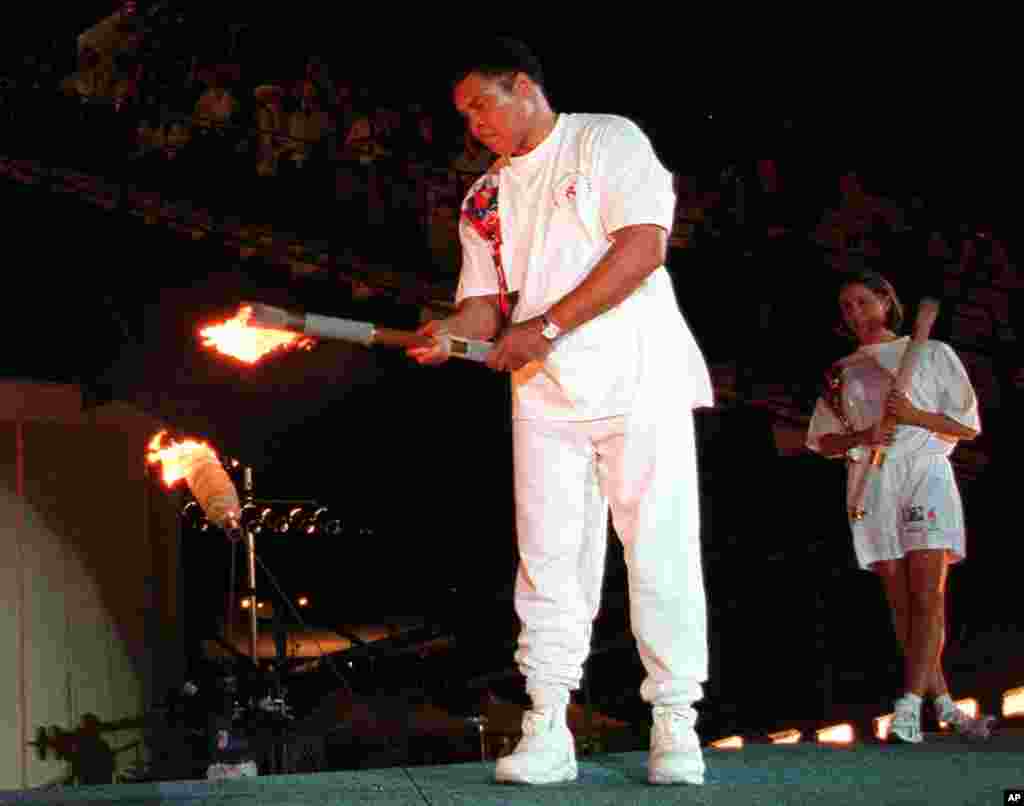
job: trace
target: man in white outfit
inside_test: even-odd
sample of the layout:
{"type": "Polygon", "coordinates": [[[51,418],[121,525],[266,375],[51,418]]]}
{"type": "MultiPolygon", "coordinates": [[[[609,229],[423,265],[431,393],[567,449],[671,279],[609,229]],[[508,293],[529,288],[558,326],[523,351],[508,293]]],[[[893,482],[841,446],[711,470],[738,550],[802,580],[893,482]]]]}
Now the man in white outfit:
{"type": "MultiPolygon", "coordinates": [[[[455,75],[454,104],[475,137],[500,158],[468,192],[459,222],[463,259],[454,315],[425,325],[421,333],[497,340],[486,365],[512,374],[515,497],[520,560],[514,601],[522,626],[516,658],[533,705],[523,720],[523,738],[513,753],[497,761],[497,781],[537,784],[576,780],[575,745],[565,718],[571,690],[578,690],[600,601],[609,506],[628,566],[631,624],[646,673],[640,695],[654,707],[648,779],[653,783],[703,783],[705,770],[693,710],[707,676],[706,607],[700,549],[697,464],[692,409],[714,404],[706,363],[680,312],[664,264],[675,202],[671,174],[661,165],[646,135],[631,121],[613,115],[557,114],[546,100],[540,66],[521,42],[499,40],[489,43],[455,75]]],[[[437,347],[409,350],[421,364],[441,363],[447,356],[440,338],[437,347]]]]}

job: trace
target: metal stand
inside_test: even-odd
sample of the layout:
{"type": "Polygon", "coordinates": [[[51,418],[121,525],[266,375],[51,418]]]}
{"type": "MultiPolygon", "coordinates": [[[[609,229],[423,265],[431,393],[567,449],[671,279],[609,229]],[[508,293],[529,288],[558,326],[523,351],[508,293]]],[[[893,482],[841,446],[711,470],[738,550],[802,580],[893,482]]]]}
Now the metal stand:
{"type": "Polygon", "coordinates": [[[258,632],[258,621],[256,595],[256,581],[255,538],[253,532],[249,529],[244,529],[248,569],[249,606],[250,653],[254,665],[258,666],[257,642],[258,632]]]}
{"type": "MultiPolygon", "coordinates": [[[[247,580],[249,592],[249,631],[250,653],[254,666],[258,667],[258,652],[257,648],[258,634],[258,621],[256,591],[256,567],[255,536],[251,528],[243,527],[246,548],[248,573],[247,580]]],[[[253,476],[251,467],[244,467],[244,505],[253,502],[253,476]]]]}

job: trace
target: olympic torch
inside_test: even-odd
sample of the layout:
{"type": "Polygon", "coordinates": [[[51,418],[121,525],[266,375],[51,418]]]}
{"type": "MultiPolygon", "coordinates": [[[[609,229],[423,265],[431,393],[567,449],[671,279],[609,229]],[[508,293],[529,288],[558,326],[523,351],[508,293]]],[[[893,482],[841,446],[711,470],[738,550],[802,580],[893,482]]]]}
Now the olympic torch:
{"type": "MultiPolygon", "coordinates": [[[[259,303],[242,303],[253,310],[249,318],[249,327],[294,331],[310,337],[328,340],[338,340],[370,346],[411,347],[428,347],[434,343],[435,338],[407,331],[378,327],[372,323],[308,313],[304,314],[259,303]]],[[[452,355],[474,361],[483,361],[493,345],[486,341],[464,339],[444,334],[448,342],[446,346],[452,355]]]]}
{"type": "Polygon", "coordinates": [[[368,346],[400,347],[429,347],[439,343],[452,356],[483,363],[493,346],[492,342],[466,339],[446,334],[428,336],[409,331],[378,327],[374,323],[299,312],[254,302],[243,302],[236,317],[224,323],[203,329],[204,343],[223,353],[252,364],[276,349],[309,349],[315,340],[336,340],[368,346]]]}
{"type": "MultiPolygon", "coordinates": [[[[210,522],[222,528],[232,540],[237,540],[243,533],[240,523],[241,508],[237,488],[223,467],[215,451],[208,444],[192,439],[188,439],[167,444],[167,431],[159,431],[151,440],[147,449],[147,460],[150,464],[161,463],[164,481],[168,488],[184,478],[190,490],[210,522]]],[[[257,623],[255,591],[256,587],[254,534],[247,528],[244,532],[247,554],[249,595],[251,606],[249,612],[250,647],[253,663],[257,663],[257,623]]],[[[229,613],[227,623],[229,631],[233,613],[229,613]]]]}
{"type": "Polygon", "coordinates": [[[148,446],[147,459],[149,463],[162,463],[164,482],[169,486],[183,478],[209,521],[230,533],[239,530],[239,516],[241,507],[236,487],[224,469],[217,455],[209,445],[195,440],[186,440],[164,445],[167,431],[161,431],[154,436],[148,446]]]}
{"type": "MultiPolygon", "coordinates": [[[[923,298],[920,304],[911,339],[902,358],[892,389],[902,393],[906,392],[921,352],[928,339],[939,311],[939,301],[931,298],[923,298]]],[[[881,420],[875,425],[872,440],[874,445],[868,466],[860,477],[850,504],[849,516],[852,521],[862,520],[866,513],[864,505],[869,488],[877,493],[879,472],[885,460],[888,448],[880,442],[880,435],[887,416],[884,411],[881,420]]]]}

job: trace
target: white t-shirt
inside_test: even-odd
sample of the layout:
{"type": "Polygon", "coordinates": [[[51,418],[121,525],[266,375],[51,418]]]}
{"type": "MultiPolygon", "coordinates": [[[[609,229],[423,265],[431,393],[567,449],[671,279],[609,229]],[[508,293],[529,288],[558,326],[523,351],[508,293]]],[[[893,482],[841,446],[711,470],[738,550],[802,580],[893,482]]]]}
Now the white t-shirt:
{"type": "MultiPolygon", "coordinates": [[[[923,346],[909,384],[908,395],[915,408],[944,415],[976,431],[981,430],[977,398],[964,366],[954,350],[943,342],[927,341],[923,346]]],[[[842,361],[842,405],[844,413],[855,430],[867,430],[881,419],[887,398],[910,340],[905,337],[890,342],[863,346],[842,361]]],[[[886,453],[890,459],[910,455],[951,454],[956,443],[942,439],[932,432],[915,426],[901,425],[895,429],[893,440],[886,453]]],[[[820,439],[823,435],[845,433],[841,421],[826,402],[819,398],[810,422],[806,444],[814,451],[821,453],[820,439]]]]}
{"type": "MultiPolygon", "coordinates": [[[[633,121],[614,115],[561,114],[548,138],[526,155],[499,160],[467,193],[463,211],[478,192],[497,185],[497,206],[489,219],[490,230],[500,229],[500,252],[509,292],[520,293],[511,320],[518,323],[542,314],[581,283],[611,247],[610,233],[629,225],[656,224],[671,233],[675,200],[671,175],[660,163],[648,138],[633,121]]],[[[511,374],[514,418],[581,421],[625,414],[632,410],[639,390],[657,388],[668,401],[689,408],[713,405],[710,379],[704,359],[680,313],[667,271],[661,266],[625,302],[560,337],[546,362],[534,362],[511,374]]],[[[490,246],[466,214],[459,217],[463,260],[456,300],[499,293],[498,273],[490,246]]]]}

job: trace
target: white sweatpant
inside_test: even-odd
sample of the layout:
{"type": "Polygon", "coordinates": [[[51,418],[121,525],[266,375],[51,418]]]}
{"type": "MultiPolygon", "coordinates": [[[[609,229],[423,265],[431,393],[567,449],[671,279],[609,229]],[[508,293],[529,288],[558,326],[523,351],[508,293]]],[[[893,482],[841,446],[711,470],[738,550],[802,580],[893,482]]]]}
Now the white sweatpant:
{"type": "Polygon", "coordinates": [[[687,706],[703,698],[701,686],[708,674],[705,595],[701,560],[699,504],[695,435],[692,413],[684,409],[662,427],[630,429],[628,416],[584,422],[514,421],[513,430],[515,493],[520,560],[514,602],[522,627],[515,658],[532,694],[549,688],[578,689],[589,650],[592,625],[599,608],[607,544],[608,508],[623,546],[628,573],[631,625],[646,674],[640,693],[645,702],[687,706]]]}

